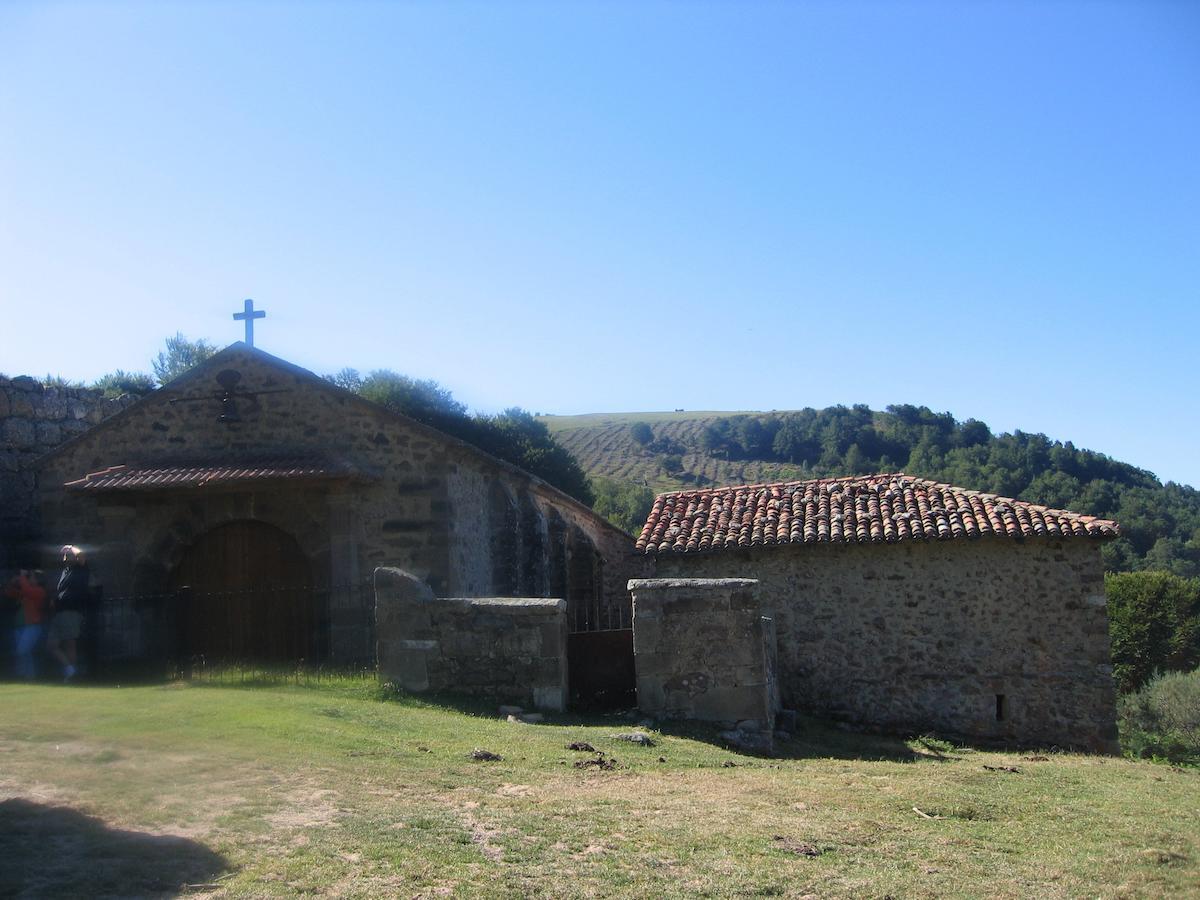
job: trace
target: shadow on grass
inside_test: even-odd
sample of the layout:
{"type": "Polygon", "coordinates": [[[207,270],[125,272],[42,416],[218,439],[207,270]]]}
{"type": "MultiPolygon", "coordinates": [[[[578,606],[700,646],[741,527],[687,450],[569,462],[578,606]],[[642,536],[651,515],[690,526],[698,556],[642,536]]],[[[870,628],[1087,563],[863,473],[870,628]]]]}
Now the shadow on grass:
{"type": "Polygon", "coordinates": [[[935,749],[927,752],[914,750],[906,739],[897,735],[861,733],[839,729],[833,722],[800,716],[795,732],[786,740],[775,740],[773,753],[759,754],[732,747],[720,736],[722,729],[705,723],[682,720],[658,722],[655,727],[661,734],[694,740],[725,748],[738,755],[780,760],[829,759],[906,762],[945,762],[958,758],[956,751],[943,753],[935,749]]]}
{"type": "Polygon", "coordinates": [[[210,884],[213,879],[229,869],[228,861],[204,845],[188,839],[112,828],[102,821],[67,807],[44,805],[20,798],[0,802],[0,896],[140,896],[177,893],[189,886],[210,884]]]}
{"type": "MultiPolygon", "coordinates": [[[[962,758],[959,751],[940,741],[914,750],[907,739],[899,735],[861,733],[844,730],[835,723],[815,718],[799,717],[797,730],[786,740],[776,740],[772,754],[758,754],[730,746],[721,736],[722,728],[710,723],[687,720],[659,720],[646,728],[664,736],[695,741],[728,750],[734,755],[779,760],[798,760],[820,758],[855,760],[912,762],[944,762],[962,758]]],[[[383,686],[380,690],[380,698],[423,707],[445,709],[472,716],[497,718],[499,702],[493,699],[446,693],[414,695],[383,686]]],[[[635,710],[597,711],[576,711],[561,713],[542,713],[545,725],[607,728],[617,732],[645,731],[636,724],[646,718],[635,710]]]]}
{"type": "MultiPolygon", "coordinates": [[[[240,664],[217,664],[193,668],[189,677],[165,676],[161,670],[127,671],[125,683],[134,683],[136,674],[141,674],[140,683],[178,684],[182,686],[253,690],[285,688],[309,690],[365,700],[376,700],[416,708],[441,709],[475,717],[495,719],[503,702],[493,697],[445,692],[413,694],[379,681],[373,670],[362,668],[283,666],[244,663],[240,664]]],[[[909,762],[943,762],[961,758],[948,742],[914,749],[910,741],[899,735],[847,731],[830,721],[800,716],[797,727],[788,740],[776,740],[772,754],[758,754],[732,746],[720,736],[722,729],[710,723],[684,720],[659,720],[652,727],[662,735],[692,740],[726,750],[737,756],[782,760],[798,760],[820,758],[909,762]]],[[[617,732],[632,732],[644,717],[636,710],[580,710],[542,714],[546,725],[607,728],[617,732]]],[[[111,684],[122,679],[112,677],[91,682],[98,685],[111,684]]]]}

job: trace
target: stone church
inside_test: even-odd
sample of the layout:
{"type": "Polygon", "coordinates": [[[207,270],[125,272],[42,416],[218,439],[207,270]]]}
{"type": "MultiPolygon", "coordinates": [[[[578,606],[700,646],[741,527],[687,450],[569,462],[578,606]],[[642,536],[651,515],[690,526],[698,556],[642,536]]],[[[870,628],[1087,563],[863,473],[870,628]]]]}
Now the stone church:
{"type": "Polygon", "coordinates": [[[56,567],[50,552],[59,544],[74,543],[89,549],[94,579],[106,597],[96,622],[99,657],[113,659],[184,653],[191,656],[366,663],[374,658],[372,574],[378,565],[399,566],[425,581],[438,596],[564,597],[574,631],[611,631],[629,626],[628,581],[633,569],[632,539],[582,504],[539,479],[464,442],[365,400],[313,374],[243,343],[235,343],[166,386],[59,445],[38,462],[40,531],[47,548],[44,568],[56,567]]]}

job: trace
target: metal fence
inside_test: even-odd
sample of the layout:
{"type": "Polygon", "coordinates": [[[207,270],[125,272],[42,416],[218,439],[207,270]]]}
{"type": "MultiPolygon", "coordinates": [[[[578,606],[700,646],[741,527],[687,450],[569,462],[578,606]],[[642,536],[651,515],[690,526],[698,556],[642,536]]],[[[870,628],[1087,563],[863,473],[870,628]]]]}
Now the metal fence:
{"type": "Polygon", "coordinates": [[[571,633],[585,633],[605,631],[624,630],[632,628],[632,613],[628,597],[621,598],[616,602],[606,602],[604,597],[585,596],[568,600],[568,626],[571,633]]]}

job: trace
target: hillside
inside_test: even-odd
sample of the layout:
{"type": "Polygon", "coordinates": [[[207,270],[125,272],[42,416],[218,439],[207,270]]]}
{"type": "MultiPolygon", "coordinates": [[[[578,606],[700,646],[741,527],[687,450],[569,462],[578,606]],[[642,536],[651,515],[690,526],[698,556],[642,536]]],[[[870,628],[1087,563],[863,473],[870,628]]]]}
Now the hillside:
{"type": "Polygon", "coordinates": [[[553,437],[574,456],[589,476],[648,486],[656,492],[692,487],[752,483],[805,477],[797,465],[759,460],[730,460],[712,456],[700,449],[704,430],[723,418],[766,414],[760,413],[701,411],[681,412],[611,413],[541,417],[553,437]],[[655,439],[677,444],[679,448],[667,453],[660,447],[640,445],[632,436],[630,427],[638,421],[651,425],[655,439]],[[683,469],[670,475],[663,467],[664,457],[681,454],[683,469]]]}
{"type": "Polygon", "coordinates": [[[628,530],[636,532],[655,492],[680,489],[895,471],[1119,521],[1124,537],[1105,546],[1105,562],[1112,571],[1162,569],[1187,577],[1200,576],[1200,493],[1192,487],[1162,482],[1143,469],[1044,435],[1021,432],[994,434],[985,423],[903,404],[878,411],[862,406],[763,412],[688,411],[540,417],[554,439],[571,452],[597,487],[597,509],[628,530]]]}

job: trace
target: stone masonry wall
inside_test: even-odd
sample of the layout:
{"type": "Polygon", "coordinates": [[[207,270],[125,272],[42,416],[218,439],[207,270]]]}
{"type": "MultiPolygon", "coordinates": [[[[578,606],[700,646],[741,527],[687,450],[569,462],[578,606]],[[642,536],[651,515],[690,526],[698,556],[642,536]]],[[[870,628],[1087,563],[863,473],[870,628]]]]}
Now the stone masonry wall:
{"type": "Polygon", "coordinates": [[[546,598],[437,598],[423,581],[397,568],[378,568],[375,576],[379,678],[412,692],[445,691],[482,695],[521,705],[561,711],[567,702],[566,601],[546,598]]]}
{"type": "Polygon", "coordinates": [[[668,718],[687,718],[721,722],[770,735],[779,703],[775,680],[776,635],[770,612],[761,608],[755,579],[699,579],[683,578],[630,580],[628,587],[633,596],[635,668],[639,709],[646,714],[668,718]]]}
{"type": "Polygon", "coordinates": [[[859,546],[781,547],[662,557],[656,563],[657,576],[755,577],[776,613],[783,705],[894,730],[926,730],[1011,743],[1085,747],[1108,752],[1116,750],[1115,706],[1100,548],[1095,540],[984,540],[859,546]]]}
{"type": "Polygon", "coordinates": [[[23,558],[29,554],[26,545],[38,537],[35,462],[43,454],[129,405],[136,398],[125,396],[115,399],[105,399],[100,391],[83,388],[48,387],[32,377],[22,375],[11,379],[0,375],[0,570],[33,562],[23,558]]]}

